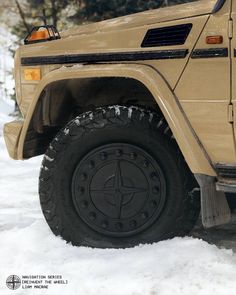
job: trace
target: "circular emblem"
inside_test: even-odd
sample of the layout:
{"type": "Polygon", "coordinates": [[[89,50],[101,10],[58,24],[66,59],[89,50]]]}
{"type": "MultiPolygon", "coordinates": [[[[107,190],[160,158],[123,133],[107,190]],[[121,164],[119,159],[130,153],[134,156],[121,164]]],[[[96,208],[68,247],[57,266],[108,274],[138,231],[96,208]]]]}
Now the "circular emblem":
{"type": "Polygon", "coordinates": [[[7,278],[6,283],[7,287],[12,290],[14,290],[18,289],[21,285],[21,279],[16,275],[11,275],[7,278]]]}

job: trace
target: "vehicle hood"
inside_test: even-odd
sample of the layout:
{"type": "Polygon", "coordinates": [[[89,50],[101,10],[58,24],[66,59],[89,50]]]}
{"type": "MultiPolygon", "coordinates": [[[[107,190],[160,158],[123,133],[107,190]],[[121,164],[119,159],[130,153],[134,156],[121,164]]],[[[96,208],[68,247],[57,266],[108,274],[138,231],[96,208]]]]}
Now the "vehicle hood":
{"type": "Polygon", "coordinates": [[[217,1],[215,0],[202,0],[199,1],[183,4],[177,6],[173,6],[152,10],[147,11],[113,19],[91,24],[79,26],[61,33],[62,38],[71,36],[76,35],[92,34],[98,32],[104,32],[118,30],[128,29],[145,25],[149,25],[153,23],[159,23],[174,20],[203,15],[211,13],[217,1]]]}

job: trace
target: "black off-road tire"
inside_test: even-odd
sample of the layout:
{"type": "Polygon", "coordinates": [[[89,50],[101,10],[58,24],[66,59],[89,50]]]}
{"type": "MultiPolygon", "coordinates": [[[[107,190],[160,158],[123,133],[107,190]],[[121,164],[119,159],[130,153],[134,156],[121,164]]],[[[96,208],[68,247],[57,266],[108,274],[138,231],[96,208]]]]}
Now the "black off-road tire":
{"type": "Polygon", "coordinates": [[[43,160],[39,181],[39,191],[41,206],[46,220],[54,234],[58,235],[74,245],[107,248],[129,247],[142,243],[151,243],[176,236],[182,236],[188,234],[193,227],[199,215],[200,205],[196,181],[189,170],[165,120],[157,114],[137,107],[112,106],[97,109],[93,112],[84,113],[73,120],[63,129],[57,135],[50,145],[43,160]]]}

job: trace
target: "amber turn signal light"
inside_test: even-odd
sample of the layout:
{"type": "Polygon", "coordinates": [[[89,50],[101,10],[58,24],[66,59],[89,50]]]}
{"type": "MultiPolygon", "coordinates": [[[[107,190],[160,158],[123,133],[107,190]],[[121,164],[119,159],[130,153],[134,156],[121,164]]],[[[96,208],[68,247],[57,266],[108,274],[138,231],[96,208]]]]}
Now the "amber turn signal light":
{"type": "Polygon", "coordinates": [[[223,36],[221,35],[216,35],[214,36],[207,36],[206,39],[206,43],[209,44],[222,44],[223,42],[223,36]]]}
{"type": "Polygon", "coordinates": [[[25,69],[24,72],[24,79],[27,81],[37,81],[41,80],[41,70],[39,69],[25,69]]]}
{"type": "Polygon", "coordinates": [[[41,30],[32,32],[32,33],[29,38],[28,40],[31,41],[41,40],[45,40],[49,38],[49,34],[47,29],[43,29],[45,30],[41,30]]]}
{"type": "Polygon", "coordinates": [[[41,42],[49,41],[54,40],[61,39],[60,35],[58,31],[54,26],[50,25],[46,25],[44,26],[40,26],[34,27],[26,37],[24,40],[24,44],[31,44],[41,42]]]}

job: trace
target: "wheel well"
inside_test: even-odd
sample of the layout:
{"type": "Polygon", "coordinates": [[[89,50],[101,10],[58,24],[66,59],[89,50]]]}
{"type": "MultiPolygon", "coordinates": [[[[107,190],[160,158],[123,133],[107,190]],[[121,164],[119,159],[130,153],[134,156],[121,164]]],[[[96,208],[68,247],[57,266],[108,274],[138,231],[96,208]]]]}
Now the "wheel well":
{"type": "Polygon", "coordinates": [[[109,77],[101,78],[89,78],[65,80],[57,81],[47,85],[41,94],[32,117],[24,145],[24,158],[26,159],[44,153],[52,139],[55,137],[56,133],[72,119],[84,112],[93,110],[100,106],[117,105],[115,104],[130,106],[137,105],[161,113],[161,112],[153,96],[143,83],[131,78],[109,77]]]}

